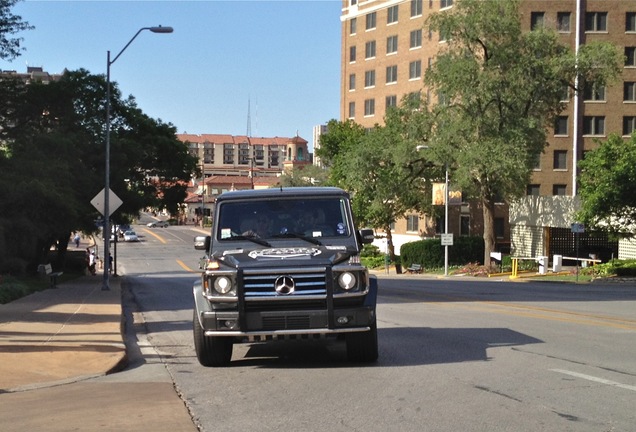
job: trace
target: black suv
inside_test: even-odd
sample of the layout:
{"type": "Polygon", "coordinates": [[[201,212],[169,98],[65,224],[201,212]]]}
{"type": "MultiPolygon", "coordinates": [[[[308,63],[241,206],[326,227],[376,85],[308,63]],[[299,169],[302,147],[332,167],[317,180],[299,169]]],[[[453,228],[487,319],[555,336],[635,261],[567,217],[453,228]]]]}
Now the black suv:
{"type": "Polygon", "coordinates": [[[360,263],[361,244],[373,242],[373,231],[368,229],[357,231],[354,225],[348,193],[338,188],[308,187],[237,191],[224,193],[217,197],[211,236],[195,237],[195,249],[207,251],[201,279],[194,284],[193,292],[195,305],[193,323],[195,348],[199,362],[205,366],[224,366],[231,362],[233,343],[314,337],[341,336],[346,342],[348,360],[359,362],[374,362],[378,356],[376,317],[377,282],[360,263]]]}

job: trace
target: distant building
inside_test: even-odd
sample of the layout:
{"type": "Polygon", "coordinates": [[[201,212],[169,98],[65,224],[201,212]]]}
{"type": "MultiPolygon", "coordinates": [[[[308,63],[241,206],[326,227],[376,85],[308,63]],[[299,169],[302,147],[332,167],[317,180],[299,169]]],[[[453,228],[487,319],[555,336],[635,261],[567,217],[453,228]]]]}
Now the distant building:
{"type": "Polygon", "coordinates": [[[320,149],[320,140],[321,136],[327,132],[327,125],[317,125],[313,127],[313,149],[314,151],[313,164],[319,167],[324,167],[321,161],[319,156],[317,156],[317,150],[320,149]]]}
{"type": "Polygon", "coordinates": [[[8,70],[0,71],[0,76],[4,76],[15,77],[20,78],[28,84],[36,82],[40,83],[47,84],[52,81],[58,81],[62,76],[62,74],[51,74],[45,71],[44,71],[42,67],[33,67],[27,66],[27,73],[19,73],[14,70],[8,70]]]}

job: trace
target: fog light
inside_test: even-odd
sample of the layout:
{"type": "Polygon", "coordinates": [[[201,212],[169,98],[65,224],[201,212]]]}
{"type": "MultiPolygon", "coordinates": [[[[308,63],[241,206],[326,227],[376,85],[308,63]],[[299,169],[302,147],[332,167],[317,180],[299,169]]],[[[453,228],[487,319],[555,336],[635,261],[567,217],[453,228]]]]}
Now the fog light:
{"type": "Polygon", "coordinates": [[[341,316],[337,318],[337,323],[341,325],[346,325],[348,322],[349,324],[350,319],[348,316],[341,316]]]}
{"type": "Polygon", "coordinates": [[[227,320],[224,322],[224,326],[229,329],[234,329],[236,326],[236,321],[234,320],[227,320]]]}

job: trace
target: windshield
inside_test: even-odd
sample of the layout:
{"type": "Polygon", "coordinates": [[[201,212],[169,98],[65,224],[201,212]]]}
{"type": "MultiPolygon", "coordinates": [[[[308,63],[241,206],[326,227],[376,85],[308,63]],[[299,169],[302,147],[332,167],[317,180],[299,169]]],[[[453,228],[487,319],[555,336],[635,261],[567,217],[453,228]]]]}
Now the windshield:
{"type": "Polygon", "coordinates": [[[348,237],[351,233],[346,211],[346,202],[339,197],[314,199],[299,198],[276,200],[255,200],[236,202],[224,202],[217,206],[218,219],[216,238],[220,240],[230,240],[240,236],[245,238],[278,239],[295,237],[313,239],[327,237],[348,237]]]}

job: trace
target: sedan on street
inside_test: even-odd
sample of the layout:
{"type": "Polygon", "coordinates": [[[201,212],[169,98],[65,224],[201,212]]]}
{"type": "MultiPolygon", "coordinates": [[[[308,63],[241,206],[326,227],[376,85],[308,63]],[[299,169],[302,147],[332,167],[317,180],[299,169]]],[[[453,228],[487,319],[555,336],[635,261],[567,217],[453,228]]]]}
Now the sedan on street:
{"type": "Polygon", "coordinates": [[[124,233],[124,241],[127,242],[135,242],[139,241],[139,239],[137,235],[134,231],[130,230],[125,232],[124,233]]]}
{"type": "Polygon", "coordinates": [[[168,227],[170,224],[166,221],[154,221],[147,224],[147,227],[153,228],[157,227],[164,228],[168,227]]]}

